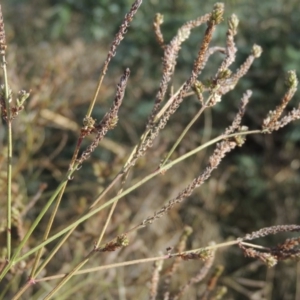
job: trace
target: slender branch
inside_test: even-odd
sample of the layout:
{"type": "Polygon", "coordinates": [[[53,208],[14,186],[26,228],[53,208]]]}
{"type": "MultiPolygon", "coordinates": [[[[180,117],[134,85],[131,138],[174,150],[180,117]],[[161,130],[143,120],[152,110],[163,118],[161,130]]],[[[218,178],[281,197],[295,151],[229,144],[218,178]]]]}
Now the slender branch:
{"type": "MultiPolygon", "coordinates": [[[[198,248],[186,251],[175,253],[164,255],[148,258],[138,259],[130,261],[123,262],[111,264],[107,265],[84,269],[76,272],[72,275],[80,275],[104,270],[138,264],[156,261],[168,259],[177,257],[184,254],[189,254],[194,253],[205,250],[216,250],[221,248],[228,247],[239,244],[239,239],[235,240],[229,241],[223,243],[215,244],[210,246],[198,248]]],[[[68,274],[59,274],[42,278],[36,279],[36,282],[41,282],[46,281],[53,280],[65,277],[68,274]]],[[[259,245],[242,242],[243,246],[244,245],[250,246],[254,248],[261,249],[266,248],[259,245]]]]}

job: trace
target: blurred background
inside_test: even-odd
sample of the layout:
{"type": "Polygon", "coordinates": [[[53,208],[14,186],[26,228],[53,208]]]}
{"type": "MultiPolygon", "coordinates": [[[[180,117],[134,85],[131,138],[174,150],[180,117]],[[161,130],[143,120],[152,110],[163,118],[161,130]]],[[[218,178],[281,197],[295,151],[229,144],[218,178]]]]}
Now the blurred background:
{"type": "MultiPolygon", "coordinates": [[[[14,122],[14,175],[13,182],[15,239],[19,240],[65,174],[74,150],[81,125],[94,92],[106,54],[126,12],[130,9],[133,0],[51,0],[9,0],[2,4],[8,48],[7,55],[10,86],[15,94],[21,89],[32,90],[25,109],[14,122]],[[44,183],[48,186],[29,211],[27,203],[32,203],[44,183]]],[[[185,225],[191,226],[194,230],[188,241],[187,249],[205,246],[211,241],[223,242],[267,226],[300,223],[299,203],[300,181],[300,121],[269,135],[248,137],[245,145],[229,154],[207,182],[182,204],[152,225],[130,236],[130,246],[120,251],[100,255],[90,262],[90,266],[154,256],[177,243],[185,225]]],[[[87,208],[101,191],[116,176],[144,129],[160,82],[162,49],[156,43],[152,25],[155,14],[159,12],[164,15],[163,31],[166,42],[170,41],[182,24],[211,11],[215,1],[173,0],[150,0],[143,3],[111,63],[93,114],[94,119],[100,120],[111,105],[119,78],[127,66],[131,69],[131,75],[116,129],[110,133],[69,184],[55,223],[55,232],[87,208]]],[[[294,70],[300,75],[300,3],[295,0],[285,1],[229,0],[225,2],[225,20],[234,12],[240,20],[236,42],[238,50],[236,61],[231,69],[236,70],[249,54],[253,44],[262,45],[263,53],[233,91],[226,95],[221,103],[206,113],[193,127],[183,141],[172,158],[177,157],[221,133],[230,123],[238,110],[240,98],[247,88],[254,92],[242,123],[252,129],[260,128],[265,115],[278,104],[285,91],[284,76],[287,70],[294,70]]],[[[296,293],[300,297],[300,265],[291,261],[281,262],[271,270],[260,262],[246,258],[236,246],[217,251],[215,265],[222,264],[225,269],[218,284],[229,288],[225,299],[296,299],[296,293]]],[[[136,225],[175,196],[205,168],[213,147],[200,153],[153,180],[120,201],[106,236],[105,242],[136,225]]],[[[148,283],[151,276],[151,264],[142,264],[73,278],[56,299],[68,299],[75,293],[79,299],[148,299],[148,283]]],[[[129,178],[128,185],[133,184],[155,169],[199,108],[197,97],[189,97],[183,103],[146,156],[141,158],[129,178]]],[[[80,226],[42,275],[47,276],[66,272],[91,250],[107,215],[106,210],[80,226]]],[[[175,91],[188,76],[205,30],[204,26],[193,31],[189,40],[183,44],[172,83],[175,91]]],[[[172,292],[197,273],[202,262],[183,262],[172,280],[172,292]]],[[[0,131],[1,155],[1,190],[5,193],[6,138],[3,126],[0,131]]],[[[54,281],[34,286],[25,299],[42,299],[43,293],[50,291],[54,281]]],[[[214,54],[199,80],[208,79],[215,74],[222,57],[214,54]]],[[[225,46],[226,22],[222,22],[214,34],[212,45],[225,46]]],[[[27,248],[34,246],[41,238],[49,216],[47,214],[27,248]]],[[[182,299],[196,299],[201,293],[201,283],[192,288],[182,299]]],[[[284,240],[274,236],[258,242],[263,245],[275,245],[284,240]]],[[[24,272],[10,291],[12,295],[27,278],[24,272]]],[[[300,97],[298,92],[287,109],[298,106],[300,97]]],[[[91,142],[85,141],[83,148],[91,142]]]]}

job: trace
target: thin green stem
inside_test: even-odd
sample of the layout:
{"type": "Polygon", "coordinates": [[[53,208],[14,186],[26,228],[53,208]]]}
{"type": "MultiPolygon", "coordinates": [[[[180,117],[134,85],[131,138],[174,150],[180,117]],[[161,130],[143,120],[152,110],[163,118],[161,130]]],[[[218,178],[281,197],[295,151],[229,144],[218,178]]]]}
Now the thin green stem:
{"type": "MultiPolygon", "coordinates": [[[[12,125],[11,120],[7,120],[7,125],[8,133],[7,131],[8,137],[7,160],[7,260],[9,261],[11,258],[11,219],[12,201],[11,197],[12,177],[12,125]]],[[[10,108],[7,109],[10,110],[10,108]]]]}
{"type": "Polygon", "coordinates": [[[12,184],[11,186],[12,178],[12,122],[11,118],[10,97],[10,89],[8,85],[8,80],[5,55],[2,55],[2,65],[4,81],[5,99],[5,103],[7,115],[7,144],[7,260],[10,261],[11,257],[11,213],[12,207],[11,190],[12,184]]]}
{"type": "MultiPolygon", "coordinates": [[[[184,85],[183,83],[179,89],[178,89],[176,93],[171,96],[170,98],[162,108],[157,114],[154,120],[155,123],[159,122],[158,121],[163,115],[170,106],[174,101],[178,95],[181,91],[184,85]]],[[[186,94],[185,96],[187,96],[186,94]]]]}
{"type": "Polygon", "coordinates": [[[137,183],[120,194],[114,197],[102,205],[88,212],[71,224],[43,242],[34,248],[33,248],[22,256],[17,259],[16,262],[20,261],[24,259],[49,243],[60,237],[62,235],[80,224],[105,208],[112,204],[116,201],[128,194],[135,189],[151,179],[152,178],[160,173],[160,170],[158,170],[153,173],[152,173],[137,183]]]}
{"type": "Polygon", "coordinates": [[[96,102],[98,96],[102,85],[103,80],[105,76],[108,66],[109,65],[104,65],[102,69],[102,71],[99,79],[98,82],[94,95],[87,112],[86,116],[89,117],[90,117],[96,102]]]}
{"type": "Polygon", "coordinates": [[[79,291],[85,287],[90,284],[94,284],[95,280],[95,279],[90,276],[89,278],[85,278],[84,280],[77,281],[75,285],[72,285],[72,288],[69,289],[65,291],[60,293],[59,296],[59,300],[72,299],[72,298],[74,299],[77,297],[75,296],[72,297],[72,295],[76,295],[77,291],[79,291]]]}
{"type": "MultiPolygon", "coordinates": [[[[119,201],[115,201],[112,205],[111,209],[110,209],[108,217],[106,219],[105,223],[97,241],[95,245],[96,247],[100,247],[99,246],[103,238],[107,228],[112,216],[118,202],[119,201]]],[[[121,190],[120,191],[121,193],[121,190]]]]}
{"type": "MultiPolygon", "coordinates": [[[[91,209],[96,206],[114,185],[123,175],[124,173],[128,171],[131,165],[130,164],[134,155],[141,144],[143,143],[147,136],[150,130],[146,130],[141,137],[139,142],[134,148],[129,156],[129,157],[124,165],[123,169],[118,173],[114,179],[107,188],[105,188],[91,206],[91,209]]],[[[179,93],[183,86],[183,84],[174,95],[173,95],[159,112],[155,118],[155,122],[157,122],[174,100],[179,93]]]]}
{"type": "MultiPolygon", "coordinates": [[[[134,154],[141,144],[145,139],[147,136],[150,130],[146,130],[144,134],[141,137],[139,144],[134,148],[129,157],[127,161],[124,165],[124,169],[119,173],[120,177],[116,176],[115,180],[112,182],[115,183],[119,177],[120,179],[124,174],[125,172],[125,177],[122,183],[123,187],[124,185],[129,171],[131,166],[130,163],[134,154]],[[126,169],[126,171],[123,170],[126,169]]],[[[103,228],[96,244],[95,247],[99,247],[101,243],[107,228],[118,202],[118,200],[113,203],[113,204],[109,212],[108,218],[106,220],[105,224],[103,228]]],[[[102,199],[104,195],[109,189],[110,188],[105,189],[91,207],[92,208],[102,199]]],[[[163,113],[162,112],[173,102],[169,101],[161,111],[160,111],[158,115],[163,113]]],[[[122,191],[122,188],[119,192],[119,195],[122,191]]],[[[113,185],[112,183],[111,186],[113,185]]]]}
{"type": "Polygon", "coordinates": [[[48,300],[49,299],[69,280],[70,280],[74,273],[78,270],[83,266],[84,266],[89,259],[89,255],[90,256],[95,252],[91,252],[86,259],[81,262],[69,273],[61,280],[58,284],[44,299],[44,300],[48,300]]]}
{"type": "MultiPolygon", "coordinates": [[[[58,196],[57,199],[54,210],[52,211],[51,216],[46,228],[46,231],[44,232],[43,241],[45,241],[48,237],[55,217],[60,203],[66,187],[67,185],[67,180],[64,185],[60,191],[58,196]]],[[[30,278],[34,278],[36,276],[35,273],[41,257],[42,255],[43,248],[41,248],[36,255],[33,267],[31,271],[30,278]]]]}
{"type": "MultiPolygon", "coordinates": [[[[43,261],[41,265],[39,266],[34,275],[36,278],[39,274],[51,260],[53,257],[64,243],[73,232],[76,228],[77,227],[73,227],[59,242],[51,251],[43,261]]],[[[34,277],[33,279],[35,279],[34,277]]]]}
{"type": "MultiPolygon", "coordinates": [[[[105,76],[110,60],[107,60],[104,65],[102,69],[94,95],[87,112],[86,117],[90,117],[91,115],[102,85],[103,80],[105,76]]],[[[65,184],[62,188],[54,210],[48,223],[47,226],[46,232],[45,232],[43,240],[47,239],[48,236],[50,231],[57,211],[60,203],[60,201],[64,192],[67,182],[65,182],[65,184]]],[[[82,137],[79,137],[70,165],[70,169],[73,169],[74,165],[76,165],[75,161],[79,151],[80,146],[82,141],[82,137]]],[[[41,247],[38,254],[37,254],[33,268],[31,272],[31,276],[34,277],[35,273],[35,271],[39,262],[41,255],[42,248],[41,247]]]]}
{"type": "MultiPolygon", "coordinates": [[[[113,268],[122,267],[137,264],[156,261],[159,260],[169,259],[173,257],[176,257],[181,254],[185,254],[198,252],[204,250],[216,250],[220,248],[233,246],[239,243],[255,248],[262,249],[266,249],[266,248],[259,245],[242,242],[238,240],[231,240],[233,241],[229,241],[222,243],[205,247],[203,247],[186,251],[180,253],[176,253],[154,257],[129,261],[112,264],[90,268],[85,269],[83,270],[77,271],[72,275],[80,275],[98,271],[105,270],[113,268]]],[[[56,275],[42,278],[36,280],[36,282],[40,282],[44,281],[53,280],[64,277],[68,274],[60,274],[56,275]]]]}
{"type": "Polygon", "coordinates": [[[100,201],[109,191],[123,175],[124,174],[123,170],[121,171],[120,171],[112,181],[100,194],[95,201],[90,207],[90,209],[93,209],[100,201]]]}
{"type": "MultiPolygon", "coordinates": [[[[172,148],[169,152],[164,160],[161,165],[162,166],[164,166],[167,161],[168,161],[175,150],[184,137],[192,126],[197,120],[208,106],[207,105],[211,99],[212,98],[211,94],[206,101],[206,103],[202,106],[198,112],[193,118],[183,131],[179,137],[176,141],[172,148]]],[[[190,95],[195,94],[193,93],[191,94],[187,94],[185,95],[186,97],[190,95]]],[[[179,88],[179,90],[178,93],[180,90],[179,88]]]]}
{"type": "MultiPolygon", "coordinates": [[[[114,202],[109,212],[109,214],[106,220],[105,224],[97,241],[95,245],[96,249],[100,245],[105,233],[112,216],[115,209],[117,205],[118,201],[117,201],[115,202],[114,202]]],[[[122,182],[122,187],[119,191],[118,194],[122,193],[123,189],[123,188],[128,177],[129,171],[129,169],[126,173],[122,182]]]]}
{"type": "MultiPolygon", "coordinates": [[[[44,261],[40,266],[36,273],[36,276],[40,273],[49,262],[54,255],[60,248],[75,229],[77,227],[73,227],[63,238],[55,247],[44,261]]],[[[113,204],[109,212],[109,215],[103,228],[100,235],[95,247],[99,247],[99,245],[101,242],[104,236],[106,230],[111,219],[113,213],[118,202],[118,200],[113,203],[113,204]]],[[[53,291],[52,295],[62,286],[72,277],[74,273],[74,269],[53,291]]],[[[74,268],[78,270],[87,262],[94,251],[92,251],[85,260],[76,267],[74,268]]],[[[127,170],[126,175],[122,183],[124,186],[129,170],[127,170]]],[[[93,202],[95,203],[90,207],[90,209],[95,206],[97,202],[93,202]]],[[[119,174],[121,177],[124,173],[125,172],[120,172],[119,174]]],[[[101,198],[102,198],[105,193],[101,192],[101,198]]],[[[122,188],[119,192],[119,195],[122,191],[122,188]]],[[[116,180],[118,179],[118,176],[116,176],[116,180]]],[[[114,184],[116,181],[114,180],[113,180],[114,184]]],[[[107,188],[104,192],[108,190],[107,188]]],[[[98,199],[98,203],[99,201],[100,199],[98,199]]]]}
{"type": "Polygon", "coordinates": [[[0,300],[7,299],[5,298],[4,298],[7,292],[11,289],[12,285],[16,282],[16,276],[18,275],[14,274],[5,285],[1,291],[0,296],[0,300]]]}
{"type": "MultiPolygon", "coordinates": [[[[31,272],[30,279],[34,281],[36,280],[35,278],[37,277],[42,270],[44,270],[45,266],[50,262],[53,257],[73,232],[76,228],[76,226],[75,226],[68,232],[67,233],[52,250],[43,261],[43,263],[39,266],[37,270],[36,271],[37,261],[35,261],[36,266],[32,269],[35,269],[35,273],[31,272]]],[[[39,251],[38,255],[41,253],[42,247],[39,251]]],[[[17,293],[20,295],[22,295],[22,293],[17,293]]],[[[103,233],[102,238],[104,234],[104,229],[103,232],[102,230],[103,233]]],[[[114,204],[117,203],[116,201],[114,204]]],[[[99,244],[101,241],[100,239],[100,241],[99,244]]],[[[45,242],[45,239],[44,240],[45,242]]]]}
{"type": "Polygon", "coordinates": [[[28,281],[27,282],[17,293],[12,299],[12,300],[16,300],[20,298],[23,293],[31,286],[32,286],[32,282],[28,281]]]}
{"type": "Polygon", "coordinates": [[[108,201],[102,205],[86,213],[74,222],[34,248],[33,248],[22,256],[18,258],[15,262],[18,262],[24,259],[46,245],[58,238],[62,235],[80,224],[105,208],[112,204],[150,180],[151,179],[159,174],[163,171],[168,169],[182,161],[207,147],[220,141],[224,139],[236,136],[245,135],[256,134],[261,133],[261,130],[252,130],[254,131],[249,131],[234,133],[226,136],[222,135],[217,137],[206,143],[198,147],[183,155],[175,160],[168,163],[163,168],[159,168],[129,188],[124,191],[120,194],[112,198],[108,201]]]}
{"type": "MultiPolygon", "coordinates": [[[[142,263],[151,262],[155,261],[169,258],[169,256],[168,255],[164,255],[162,256],[154,257],[142,259],[139,259],[131,261],[122,262],[108,265],[91,268],[86,269],[78,271],[73,275],[79,275],[97,271],[111,269],[109,268],[114,268],[127,266],[142,263]]],[[[54,280],[59,278],[63,278],[67,274],[60,274],[56,275],[42,278],[36,280],[36,282],[40,282],[45,281],[54,280]]]]}
{"type": "MultiPolygon", "coordinates": [[[[69,179],[68,178],[72,175],[75,170],[72,170],[68,172],[68,173],[65,180],[60,183],[60,184],[40,213],[33,223],[24,237],[15,251],[11,259],[1,273],[0,278],[1,281],[14,263],[20,261],[20,259],[16,259],[18,256],[20,252],[30,237],[32,233],[39,223],[42,218],[45,214],[65,184],[69,179]]],[[[40,246],[39,249],[41,248],[40,246]]]]}
{"type": "Polygon", "coordinates": [[[168,153],[161,165],[162,166],[164,166],[167,161],[168,161],[175,150],[184,137],[192,126],[201,115],[206,108],[206,106],[202,106],[200,110],[198,112],[189,123],[185,128],[174,144],[170,151],[168,153]]]}

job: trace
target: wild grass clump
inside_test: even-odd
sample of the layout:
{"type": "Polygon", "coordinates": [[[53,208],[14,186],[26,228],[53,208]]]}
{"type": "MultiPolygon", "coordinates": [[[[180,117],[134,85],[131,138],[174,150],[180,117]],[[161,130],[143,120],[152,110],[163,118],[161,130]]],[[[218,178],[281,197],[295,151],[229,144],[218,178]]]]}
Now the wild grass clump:
{"type": "MultiPolygon", "coordinates": [[[[113,179],[104,185],[99,195],[94,195],[93,201],[72,215],[73,219],[57,222],[58,215],[69,204],[65,202],[66,193],[73,180],[95,153],[109,132],[119,125],[122,105],[126,98],[126,90],[130,83],[130,67],[125,68],[117,84],[114,98],[110,108],[99,122],[93,115],[110,63],[126,34],[135,15],[142,4],[142,0],[136,0],[124,18],[104,61],[96,89],[77,135],[77,141],[66,171],[59,183],[32,220],[26,220],[26,227],[23,231],[21,226],[46,188],[44,184],[37,189],[36,196],[26,207],[17,209],[13,194],[13,170],[18,157],[13,157],[14,133],[14,122],[23,112],[31,93],[21,89],[15,97],[9,82],[6,57],[7,47],[3,17],[0,10],[0,53],[2,61],[3,77],[0,94],[1,115],[6,128],[6,204],[5,225],[1,223],[1,254],[6,259],[1,261],[1,298],[10,297],[17,299],[24,297],[33,299],[68,298],[85,291],[85,299],[89,298],[89,290],[96,286],[103,290],[103,300],[108,295],[113,298],[118,296],[111,282],[119,282],[119,290],[128,288],[129,297],[138,299],[146,296],[150,299],[183,299],[197,284],[199,299],[220,299],[227,293],[228,287],[221,277],[226,266],[216,262],[220,248],[234,246],[243,254],[271,267],[284,260],[298,260],[300,255],[299,236],[289,237],[276,246],[264,246],[249,241],[281,233],[300,231],[300,225],[289,224],[285,225],[272,224],[247,235],[237,236],[221,242],[214,241],[199,248],[190,247],[189,240],[192,234],[196,237],[202,234],[201,229],[188,227],[178,228],[176,239],[170,240],[174,246],[164,245],[159,256],[153,253],[150,242],[146,245],[138,239],[137,232],[141,230],[143,235],[151,237],[153,225],[167,219],[170,214],[180,207],[189,205],[189,197],[207,182],[229,153],[245,144],[249,135],[269,135],[300,118],[300,105],[291,109],[287,109],[297,89],[298,81],[295,71],[288,71],[286,77],[286,92],[275,106],[262,120],[259,128],[251,129],[242,122],[252,95],[252,90],[246,90],[240,98],[240,105],[231,123],[220,134],[184,153],[177,151],[192,127],[203,115],[221,103],[225,95],[232,91],[243,77],[247,75],[254,61],[262,55],[262,47],[253,44],[251,53],[238,68],[233,68],[238,49],[235,43],[239,21],[237,16],[233,15],[227,20],[226,46],[212,46],[213,33],[223,21],[224,7],[223,3],[216,3],[210,13],[183,24],[168,43],[162,33],[163,16],[157,13],[153,26],[156,39],[163,52],[161,80],[142,134],[113,179]],[[193,164],[198,164],[196,156],[210,146],[214,146],[205,166],[182,189],[180,183],[174,187],[169,187],[172,196],[161,204],[153,199],[155,210],[146,206],[147,201],[135,201],[135,207],[129,205],[122,211],[124,201],[135,196],[135,191],[155,177],[164,178],[172,175],[172,170],[180,164],[188,168],[189,158],[194,157],[193,164]],[[141,177],[135,170],[143,158],[146,165],[155,147],[159,148],[158,139],[173,116],[179,114],[179,108],[189,97],[197,98],[198,110],[184,129],[176,138],[174,144],[156,166],[147,166],[151,170],[141,177]],[[206,28],[189,75],[178,89],[171,85],[182,45],[200,25],[206,28]],[[214,75],[207,79],[202,74],[209,60],[216,54],[222,55],[222,60],[214,75]],[[152,274],[143,275],[142,281],[147,283],[147,287],[138,292],[134,285],[134,279],[138,283],[140,267],[149,262],[153,263],[152,274]],[[183,279],[178,274],[188,260],[197,265],[198,273],[183,279]],[[69,247],[76,258],[70,257],[62,267],[56,261],[58,254],[69,247]],[[124,276],[120,276],[116,268],[133,265],[132,274],[124,269],[124,276]],[[132,277],[131,287],[119,281],[132,277]],[[101,282],[94,278],[102,272],[101,282]],[[86,235],[93,235],[93,243],[88,239],[86,235]],[[40,238],[33,237],[37,230],[40,238]],[[171,284],[177,278],[177,286],[171,284]]],[[[145,193],[144,198],[151,197],[151,193],[145,193]]]]}

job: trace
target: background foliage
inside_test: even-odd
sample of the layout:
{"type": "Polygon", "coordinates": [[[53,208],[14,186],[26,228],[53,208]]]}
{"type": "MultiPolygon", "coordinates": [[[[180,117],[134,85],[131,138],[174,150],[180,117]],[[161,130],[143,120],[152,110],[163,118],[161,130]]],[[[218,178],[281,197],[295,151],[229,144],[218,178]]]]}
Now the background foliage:
{"type": "MultiPolygon", "coordinates": [[[[112,39],[132,1],[81,0],[45,1],[30,0],[26,1],[15,0],[2,3],[8,41],[9,69],[14,90],[24,87],[33,89],[26,111],[15,124],[15,145],[14,194],[18,209],[33,197],[41,183],[47,183],[49,191],[56,185],[67,168],[81,123],[96,85],[102,63],[112,39]]],[[[175,211],[148,230],[147,234],[138,233],[132,243],[146,256],[152,256],[177,241],[180,230],[185,224],[197,229],[190,242],[190,248],[205,245],[212,239],[219,241],[267,226],[300,222],[299,208],[300,160],[299,156],[300,126],[299,121],[272,135],[249,137],[245,146],[229,155],[207,184],[175,211]]],[[[211,10],[214,1],[172,0],[150,0],[144,2],[110,67],[101,97],[94,112],[94,117],[100,120],[109,106],[119,77],[125,67],[130,67],[132,75],[120,116],[120,123],[94,155],[69,187],[57,220],[57,226],[84,210],[88,203],[117,172],[142,131],[157,89],[161,70],[161,50],[155,41],[151,24],[156,12],[163,13],[165,21],[163,28],[166,40],[170,39],[181,24],[211,10]]],[[[297,0],[253,1],[225,1],[226,18],[235,12],[240,20],[239,32],[236,39],[239,52],[235,67],[245,59],[254,43],[261,45],[264,50],[262,57],[256,61],[248,74],[213,112],[197,123],[177,151],[182,154],[200,144],[199,136],[206,139],[219,133],[232,119],[243,91],[252,89],[254,94],[245,117],[246,126],[260,127],[262,118],[283,94],[283,73],[292,68],[300,75],[300,8],[297,0]]],[[[268,299],[294,299],[296,284],[296,274],[300,269],[291,263],[283,263],[274,269],[268,270],[259,263],[243,258],[239,251],[233,248],[218,254],[220,262],[225,265],[223,281],[229,288],[232,299],[246,299],[250,294],[237,288],[239,277],[252,278],[258,286],[262,281],[270,285],[268,299]]],[[[204,167],[206,155],[201,152],[196,159],[200,162],[169,173],[135,193],[122,202],[108,233],[107,240],[118,232],[141,219],[135,220],[142,203],[143,217],[174,195],[204,167]]],[[[116,299],[110,288],[123,282],[128,294],[142,300],[147,292],[145,285],[150,275],[144,266],[124,268],[117,276],[112,270],[105,274],[96,274],[99,284],[80,289],[83,299],[94,299],[101,291],[104,299],[116,299]]],[[[150,163],[155,167],[198,107],[196,99],[188,99],[180,109],[179,117],[174,116],[159,140],[159,146],[139,162],[135,176],[144,176],[150,163]]],[[[91,245],[104,216],[99,216],[81,227],[56,259],[57,265],[48,270],[48,274],[59,272],[78,259],[91,245]]],[[[193,33],[191,39],[183,46],[173,84],[178,86],[190,71],[203,31],[197,29],[193,33]]],[[[39,210],[48,194],[47,190],[24,220],[24,226],[39,210]]],[[[187,263],[177,279],[180,283],[195,271],[194,263],[187,263]]],[[[216,31],[213,43],[217,45],[225,42],[225,25],[216,31]]],[[[204,75],[207,79],[215,72],[219,61],[217,56],[208,66],[204,75]]],[[[117,254],[111,254],[104,262],[118,261],[117,254]]],[[[122,259],[133,259],[132,253],[124,251],[122,259]]],[[[1,128],[1,148],[5,148],[4,135],[1,128]]],[[[73,286],[82,279],[73,277],[73,286]]],[[[294,101],[300,100],[298,91],[294,101]]]]}

